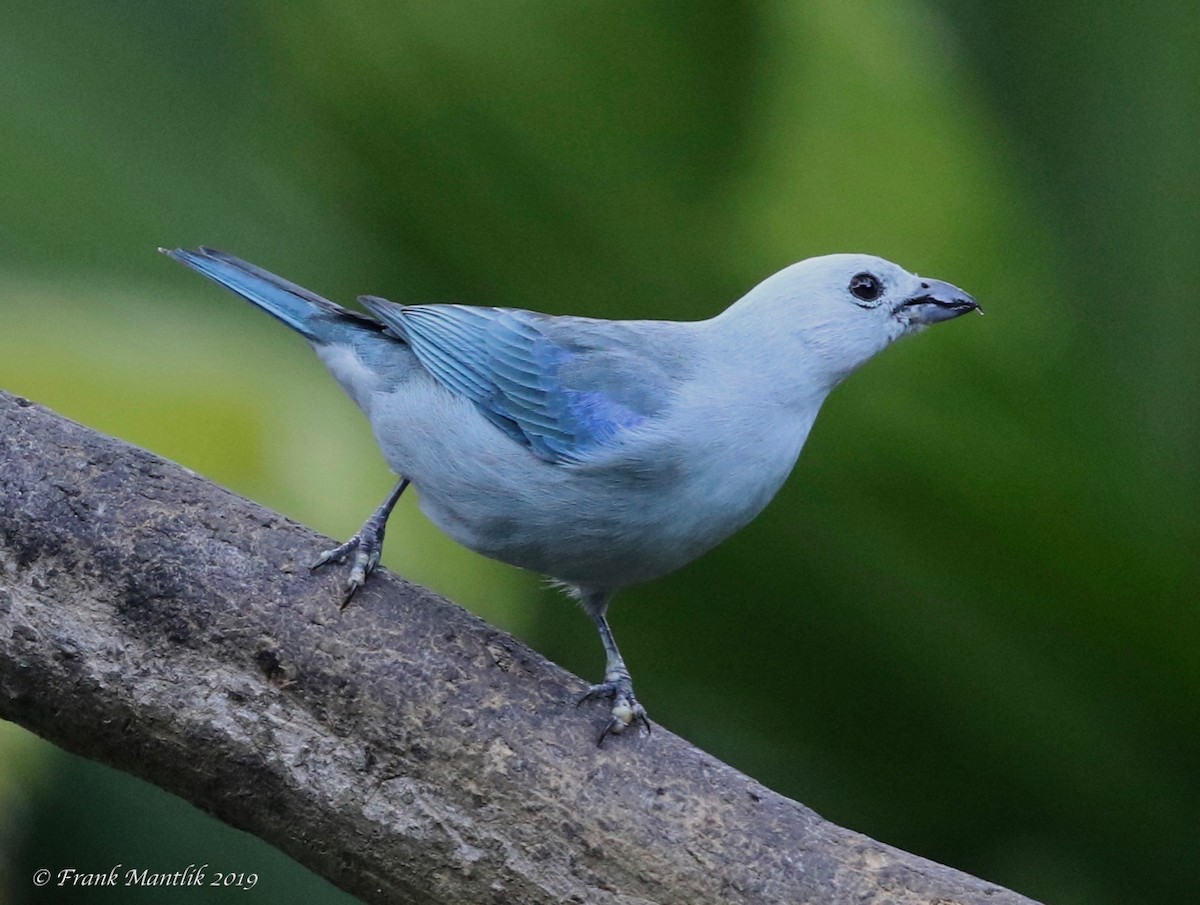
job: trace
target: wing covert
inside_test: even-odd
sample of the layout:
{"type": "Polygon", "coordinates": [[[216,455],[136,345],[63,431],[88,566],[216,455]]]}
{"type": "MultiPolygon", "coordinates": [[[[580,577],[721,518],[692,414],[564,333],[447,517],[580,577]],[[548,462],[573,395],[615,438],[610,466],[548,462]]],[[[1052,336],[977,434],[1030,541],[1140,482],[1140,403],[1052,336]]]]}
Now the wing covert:
{"type": "Polygon", "coordinates": [[[627,366],[605,367],[606,356],[621,358],[619,351],[597,348],[596,344],[568,344],[552,339],[540,326],[550,318],[521,310],[453,305],[401,305],[368,295],[359,300],[400,338],[409,344],[423,367],[445,388],[474,402],[484,416],[513,439],[529,447],[538,456],[552,462],[579,463],[588,461],[626,430],[646,420],[650,413],[626,405],[622,399],[631,395],[619,384],[635,378],[636,370],[627,366]]]}

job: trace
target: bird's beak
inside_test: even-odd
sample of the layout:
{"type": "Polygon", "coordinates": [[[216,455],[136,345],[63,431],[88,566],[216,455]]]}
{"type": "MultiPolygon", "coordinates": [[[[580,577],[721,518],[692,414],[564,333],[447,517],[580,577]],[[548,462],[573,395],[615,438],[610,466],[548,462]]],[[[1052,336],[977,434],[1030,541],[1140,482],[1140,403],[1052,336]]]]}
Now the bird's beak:
{"type": "Polygon", "coordinates": [[[919,292],[901,303],[895,310],[896,315],[911,324],[923,326],[951,319],[974,310],[982,312],[982,308],[969,294],[947,282],[923,278],[919,292]]]}

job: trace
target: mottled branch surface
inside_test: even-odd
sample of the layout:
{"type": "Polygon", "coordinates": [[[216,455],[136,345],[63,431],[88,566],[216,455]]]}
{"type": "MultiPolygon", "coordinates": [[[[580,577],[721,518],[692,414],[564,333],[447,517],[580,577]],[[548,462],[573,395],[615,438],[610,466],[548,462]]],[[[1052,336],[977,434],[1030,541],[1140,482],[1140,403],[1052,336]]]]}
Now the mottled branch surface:
{"type": "Polygon", "coordinates": [[[384,903],[914,903],[1020,903],[1029,899],[835,826],[658,727],[651,738],[618,737],[597,750],[594,734],[604,715],[574,709],[584,683],[460,608],[391,574],[380,572],[346,610],[338,610],[339,570],[311,575],[306,566],[330,540],[146,452],[80,426],[23,399],[0,392],[0,714],[68,750],[135,774],[260,837],[364,901],[384,903]]]}

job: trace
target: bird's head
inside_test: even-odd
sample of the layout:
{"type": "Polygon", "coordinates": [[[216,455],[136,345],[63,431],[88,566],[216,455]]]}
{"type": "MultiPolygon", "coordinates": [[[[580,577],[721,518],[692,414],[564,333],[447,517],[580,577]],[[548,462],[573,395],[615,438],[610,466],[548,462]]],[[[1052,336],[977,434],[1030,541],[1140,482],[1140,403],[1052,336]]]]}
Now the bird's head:
{"type": "Polygon", "coordinates": [[[774,346],[780,340],[792,347],[816,377],[834,385],[899,337],[980,308],[972,296],[947,282],[918,276],[880,257],[862,254],[835,254],[807,259],[782,270],[761,283],[726,313],[751,326],[762,342],[774,346]]]}

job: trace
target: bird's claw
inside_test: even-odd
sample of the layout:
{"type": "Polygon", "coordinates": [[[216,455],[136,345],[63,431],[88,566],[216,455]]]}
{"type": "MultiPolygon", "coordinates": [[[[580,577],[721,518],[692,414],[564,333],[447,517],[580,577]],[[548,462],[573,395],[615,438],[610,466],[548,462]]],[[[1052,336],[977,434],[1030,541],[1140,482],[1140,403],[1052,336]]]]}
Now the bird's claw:
{"type": "Polygon", "coordinates": [[[344,608],[363,585],[379,563],[382,547],[382,535],[373,532],[363,531],[354,535],[344,543],[328,551],[324,551],[309,568],[315,570],[329,563],[343,564],[353,552],[354,558],[341,605],[344,608]]]}
{"type": "Polygon", "coordinates": [[[599,747],[609,735],[621,735],[631,726],[640,723],[649,735],[652,731],[645,708],[634,697],[631,680],[625,675],[593,686],[578,700],[577,706],[594,699],[604,699],[612,701],[611,718],[596,740],[599,747]]]}

